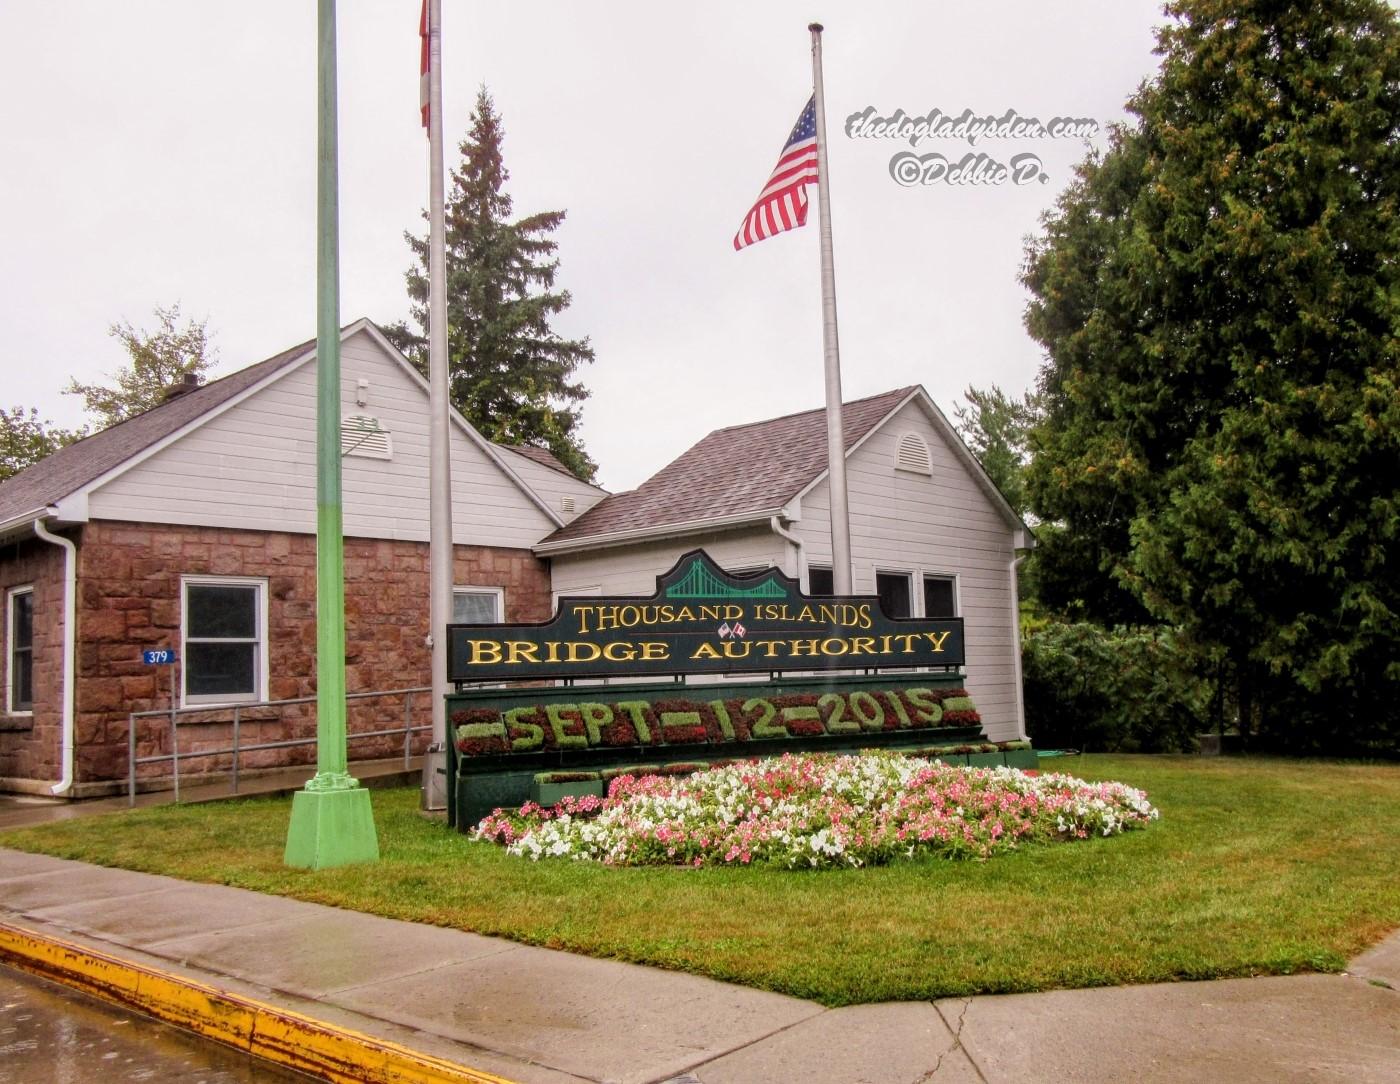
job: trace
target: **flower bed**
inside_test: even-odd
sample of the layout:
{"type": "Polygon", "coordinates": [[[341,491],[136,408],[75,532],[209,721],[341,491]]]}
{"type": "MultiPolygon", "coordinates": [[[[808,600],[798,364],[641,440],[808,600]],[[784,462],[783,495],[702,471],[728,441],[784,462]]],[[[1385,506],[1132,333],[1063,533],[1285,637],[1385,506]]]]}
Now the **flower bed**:
{"type": "Polygon", "coordinates": [[[1024,843],[1106,836],[1144,826],[1159,815],[1142,792],[1115,782],[1091,783],[1063,774],[1028,774],[1012,768],[962,768],[881,751],[858,756],[792,755],[759,761],[744,761],[686,776],[623,775],[611,780],[607,797],[566,798],[549,810],[529,802],[519,810],[497,810],[478,824],[473,838],[503,843],[511,853],[531,858],[560,857],[619,865],[712,865],[768,863],[794,868],[877,865],[925,853],[951,858],[986,858],[1024,843]]]}

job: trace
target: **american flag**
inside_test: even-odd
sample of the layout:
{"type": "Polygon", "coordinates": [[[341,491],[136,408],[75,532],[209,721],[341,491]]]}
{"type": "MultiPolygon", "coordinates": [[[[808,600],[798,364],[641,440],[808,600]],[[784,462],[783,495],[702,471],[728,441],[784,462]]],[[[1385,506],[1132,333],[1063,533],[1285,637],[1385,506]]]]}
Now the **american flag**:
{"type": "Polygon", "coordinates": [[[428,0],[423,0],[420,18],[421,55],[420,60],[420,109],[423,127],[428,129],[430,117],[430,37],[428,0]]]}
{"type": "Polygon", "coordinates": [[[815,99],[814,95],[804,108],[783,149],[777,164],[753,207],[748,213],[733,242],[736,251],[783,231],[805,225],[808,209],[806,185],[818,181],[818,158],[816,132],[815,99]]]}

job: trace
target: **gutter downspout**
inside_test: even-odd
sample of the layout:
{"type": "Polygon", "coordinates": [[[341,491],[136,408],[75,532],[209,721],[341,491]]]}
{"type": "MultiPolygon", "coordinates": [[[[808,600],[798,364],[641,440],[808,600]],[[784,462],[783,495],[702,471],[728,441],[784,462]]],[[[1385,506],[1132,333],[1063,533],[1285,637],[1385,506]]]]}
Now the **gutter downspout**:
{"type": "Polygon", "coordinates": [[[74,699],[76,640],[75,616],[76,606],[76,547],[72,540],[50,533],[41,519],[36,518],[33,523],[34,533],[42,540],[60,546],[65,550],[64,563],[64,623],[62,729],[62,764],[60,781],[50,789],[53,795],[67,794],[73,783],[74,741],[74,699]]]}
{"type": "Polygon", "coordinates": [[[774,533],[788,542],[793,546],[796,554],[796,577],[804,594],[808,591],[807,572],[805,554],[805,545],[799,537],[786,530],[781,524],[779,517],[775,515],[770,518],[770,528],[774,533]]]}
{"type": "Polygon", "coordinates": [[[1029,555],[1029,550],[1012,559],[1009,565],[1009,582],[1012,605],[1012,654],[1016,693],[1016,711],[1019,740],[1028,740],[1025,720],[1020,629],[1019,598],[1017,575],[1019,566],[1029,555]]]}

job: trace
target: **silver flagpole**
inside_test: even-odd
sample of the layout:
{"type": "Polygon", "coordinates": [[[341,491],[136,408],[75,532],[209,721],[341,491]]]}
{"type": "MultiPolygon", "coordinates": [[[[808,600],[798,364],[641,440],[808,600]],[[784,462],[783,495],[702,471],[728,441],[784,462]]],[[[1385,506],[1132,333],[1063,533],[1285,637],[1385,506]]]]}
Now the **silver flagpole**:
{"type": "Polygon", "coordinates": [[[818,161],[818,206],[821,258],[824,358],[834,594],[853,594],[850,528],[842,416],[842,402],[830,208],[830,175],[827,156],[821,50],[822,24],[815,23],[808,25],[811,33],[818,161]]]}
{"type": "Polygon", "coordinates": [[[450,464],[450,401],[448,376],[444,206],[444,188],[441,62],[441,0],[429,0],[429,129],[430,151],[429,327],[430,385],[430,540],[429,544],[430,594],[431,692],[432,747],[425,761],[422,804],[425,809],[446,809],[445,776],[438,771],[446,767],[446,706],[447,682],[446,627],[452,618],[453,558],[453,527],[450,464]]]}

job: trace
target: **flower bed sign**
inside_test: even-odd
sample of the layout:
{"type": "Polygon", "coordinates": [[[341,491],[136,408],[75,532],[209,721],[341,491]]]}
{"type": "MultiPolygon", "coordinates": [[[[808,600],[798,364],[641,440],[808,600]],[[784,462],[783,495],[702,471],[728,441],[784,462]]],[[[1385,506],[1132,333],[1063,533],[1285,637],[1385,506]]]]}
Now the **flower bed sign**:
{"type": "Polygon", "coordinates": [[[457,682],[805,671],[956,667],[965,661],[961,619],[889,618],[877,598],[865,596],[811,597],[801,594],[798,582],[775,568],[744,576],[725,572],[702,549],[686,553],[670,571],[660,577],[652,597],[564,597],[553,620],[542,624],[449,625],[449,681],[457,682]]]}
{"type": "Polygon", "coordinates": [[[542,800],[549,785],[568,782],[568,793],[602,793],[604,780],[617,772],[662,773],[719,762],[797,752],[847,753],[870,749],[917,750],[950,761],[1035,766],[1035,755],[1021,743],[988,745],[974,704],[958,673],[793,676],[770,681],[493,688],[462,691],[448,696],[451,741],[448,771],[449,822],[466,832],[493,809],[542,800]]]}
{"type": "Polygon", "coordinates": [[[623,771],[672,772],[730,760],[793,753],[899,749],[998,764],[1035,763],[1032,750],[986,744],[976,707],[963,686],[964,638],[960,619],[898,619],[885,614],[877,597],[809,597],[779,569],[744,576],[727,573],[700,549],[684,555],[647,597],[565,597],[551,621],[538,624],[449,625],[449,680],[458,684],[447,705],[452,737],[448,769],[449,820],[465,832],[496,807],[519,806],[560,789],[599,794],[606,778],[623,771]],[[658,678],[656,683],[576,686],[571,679],[658,678]],[[677,678],[703,675],[712,677],[679,684],[677,678]]]}

